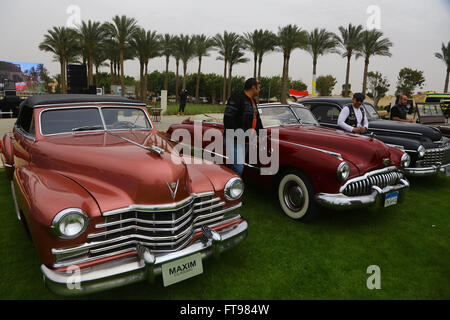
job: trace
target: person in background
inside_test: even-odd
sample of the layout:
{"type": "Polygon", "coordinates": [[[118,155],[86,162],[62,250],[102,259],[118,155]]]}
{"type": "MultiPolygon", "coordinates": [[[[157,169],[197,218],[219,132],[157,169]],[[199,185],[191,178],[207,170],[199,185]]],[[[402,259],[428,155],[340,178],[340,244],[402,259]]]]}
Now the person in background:
{"type": "Polygon", "coordinates": [[[186,104],[187,96],[187,91],[183,88],[182,88],[179,94],[180,100],[180,105],[178,113],[179,116],[181,114],[184,115],[184,112],[186,104]]]}
{"type": "Polygon", "coordinates": [[[353,104],[344,107],[341,111],[338,118],[338,125],[343,129],[348,132],[360,134],[366,133],[369,125],[367,117],[364,110],[361,106],[365,98],[365,96],[361,93],[355,93],[352,98],[353,104]]]}
{"type": "Polygon", "coordinates": [[[396,104],[391,108],[390,116],[390,120],[414,123],[415,121],[411,119],[407,119],[407,115],[408,111],[406,107],[407,103],[407,96],[405,95],[398,95],[396,100],[396,104]]]}
{"type": "MultiPolygon", "coordinates": [[[[248,78],[245,83],[243,91],[231,96],[228,100],[224,113],[224,118],[223,118],[225,133],[227,129],[243,129],[244,132],[251,128],[253,133],[258,134],[258,130],[263,129],[258,109],[255,100],[261,89],[260,83],[254,78],[248,78]]],[[[234,162],[230,168],[239,175],[242,175],[244,168],[243,158],[245,161],[245,156],[248,147],[244,144],[242,145],[236,141],[227,143],[227,140],[225,136],[225,142],[226,154],[234,153],[234,162]]]]}

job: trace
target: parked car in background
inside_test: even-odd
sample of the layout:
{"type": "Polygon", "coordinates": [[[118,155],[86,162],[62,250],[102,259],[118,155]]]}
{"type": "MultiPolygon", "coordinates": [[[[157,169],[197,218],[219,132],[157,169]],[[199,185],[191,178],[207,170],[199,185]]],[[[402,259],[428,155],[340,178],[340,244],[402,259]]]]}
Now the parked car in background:
{"type": "Polygon", "coordinates": [[[417,112],[416,112],[418,119],[418,123],[425,124],[430,126],[437,127],[441,132],[443,136],[450,137],[450,127],[448,124],[448,120],[445,116],[441,107],[441,103],[416,103],[417,112]]]}
{"type": "MultiPolygon", "coordinates": [[[[409,184],[402,171],[409,166],[410,156],[397,148],[388,146],[382,142],[372,138],[359,136],[332,129],[320,127],[310,110],[299,104],[286,104],[275,103],[258,105],[262,123],[270,139],[275,129],[279,135],[279,169],[276,175],[261,176],[258,171],[265,166],[261,164],[247,164],[243,176],[244,180],[250,180],[259,185],[271,186],[275,189],[281,208],[286,215],[293,219],[310,220],[318,214],[318,205],[334,209],[344,209],[359,208],[375,204],[386,206],[397,204],[409,184]]],[[[188,119],[179,124],[171,125],[166,133],[169,138],[178,129],[186,129],[194,136],[195,121],[188,119]]],[[[223,124],[218,120],[203,119],[200,123],[203,134],[209,129],[224,130],[223,124]]],[[[203,141],[203,150],[209,145],[211,141],[203,141]]],[[[272,146],[267,146],[269,151],[272,146]]]]}
{"type": "Polygon", "coordinates": [[[248,225],[246,220],[238,214],[244,186],[241,179],[229,169],[211,164],[188,164],[189,156],[180,157],[171,144],[154,127],[144,104],[121,97],[89,95],[46,95],[29,97],[21,106],[20,114],[12,133],[5,134],[2,141],[1,157],[6,169],[6,176],[10,183],[17,216],[33,242],[42,263],[41,269],[45,283],[54,293],[70,295],[99,291],[154,277],[161,274],[165,286],[201,273],[203,259],[213,255],[217,257],[224,250],[237,244],[245,238],[248,225]],[[74,269],[79,270],[80,289],[68,286],[74,269]],[[179,272],[185,263],[190,267],[179,272]]]}
{"type": "Polygon", "coordinates": [[[439,103],[445,116],[448,118],[450,117],[450,93],[439,93],[432,91],[428,92],[427,91],[424,101],[426,103],[439,103]]]}
{"type": "MultiPolygon", "coordinates": [[[[411,123],[387,120],[382,120],[371,103],[365,102],[362,105],[368,117],[369,123],[369,132],[373,132],[376,138],[392,146],[398,147],[408,153],[411,158],[411,165],[404,171],[410,175],[414,175],[418,176],[431,175],[438,173],[445,173],[450,174],[450,139],[443,137],[441,131],[437,128],[415,123],[411,123]]],[[[322,126],[339,129],[337,122],[339,114],[343,107],[352,104],[352,98],[326,97],[318,97],[316,98],[306,98],[299,101],[308,108],[309,108],[322,126]]]]}
{"type": "Polygon", "coordinates": [[[5,90],[4,92],[4,96],[0,101],[0,118],[15,118],[18,116],[20,103],[24,100],[20,98],[20,97],[16,95],[16,91],[14,90],[5,90]]]}

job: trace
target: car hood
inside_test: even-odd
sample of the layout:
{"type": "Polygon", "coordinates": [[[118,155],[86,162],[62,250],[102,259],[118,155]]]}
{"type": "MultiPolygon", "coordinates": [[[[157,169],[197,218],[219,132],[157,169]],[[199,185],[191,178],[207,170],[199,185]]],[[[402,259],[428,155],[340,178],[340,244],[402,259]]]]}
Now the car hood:
{"type": "Polygon", "coordinates": [[[383,159],[390,158],[389,147],[380,141],[369,137],[352,134],[342,131],[316,126],[303,125],[305,126],[300,126],[278,127],[279,131],[279,139],[283,141],[287,141],[325,150],[341,154],[344,160],[354,165],[362,174],[373,169],[383,167],[383,159]]]}
{"type": "MultiPolygon", "coordinates": [[[[165,150],[161,155],[132,144],[108,133],[59,135],[37,142],[36,151],[33,155],[33,160],[36,164],[56,171],[81,185],[95,198],[103,212],[126,207],[132,204],[161,204],[177,202],[190,196],[192,192],[193,181],[190,176],[189,169],[184,160],[174,151],[172,147],[159,133],[140,131],[116,131],[120,136],[146,146],[156,146],[165,150]]],[[[210,181],[197,173],[196,176],[201,189],[196,185],[196,192],[212,191],[213,187],[210,181]]]]}
{"type": "MultiPolygon", "coordinates": [[[[390,130],[393,134],[398,135],[404,135],[419,140],[424,137],[432,141],[439,141],[442,136],[440,130],[436,128],[429,126],[421,124],[404,122],[388,120],[376,120],[369,123],[369,129],[376,129],[390,130]]],[[[384,133],[380,130],[380,134],[384,133]]]]}

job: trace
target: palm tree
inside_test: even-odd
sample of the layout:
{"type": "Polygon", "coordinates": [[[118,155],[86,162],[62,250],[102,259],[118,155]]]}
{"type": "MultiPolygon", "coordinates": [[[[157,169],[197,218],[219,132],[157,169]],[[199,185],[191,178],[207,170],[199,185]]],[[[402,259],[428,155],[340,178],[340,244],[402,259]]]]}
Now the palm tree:
{"type": "Polygon", "coordinates": [[[127,47],[134,34],[138,28],[136,20],[133,18],[129,18],[124,15],[120,16],[116,15],[112,20],[112,23],[109,22],[105,24],[107,31],[111,38],[115,39],[118,43],[119,47],[120,80],[122,92],[121,91],[122,97],[125,93],[124,78],[124,67],[123,63],[124,59],[124,52],[126,45],[127,47]]]}
{"type": "Polygon", "coordinates": [[[242,51],[243,47],[242,48],[242,43],[238,42],[232,49],[231,54],[229,58],[229,64],[228,85],[228,92],[227,96],[229,97],[231,95],[232,81],[232,70],[234,65],[241,63],[245,63],[249,61],[249,59],[248,58],[244,58],[244,52],[242,51]]]}
{"type": "Polygon", "coordinates": [[[87,49],[88,65],[88,85],[91,86],[93,85],[93,69],[94,51],[98,50],[104,37],[104,30],[100,22],[88,20],[88,22],[83,21],[81,25],[78,30],[78,33],[82,46],[87,49]]]}
{"type": "Polygon", "coordinates": [[[338,43],[338,45],[342,50],[341,54],[343,58],[347,58],[346,77],[344,88],[344,96],[349,96],[349,84],[350,64],[351,58],[356,50],[359,48],[361,40],[361,34],[363,30],[363,25],[354,26],[350,23],[346,29],[342,26],[339,27],[340,35],[335,37],[338,43]]]}
{"type": "Polygon", "coordinates": [[[232,50],[236,43],[240,41],[240,36],[234,32],[230,32],[224,31],[223,35],[217,34],[213,37],[214,45],[218,50],[219,57],[216,59],[224,61],[224,72],[223,83],[222,100],[225,105],[226,95],[227,71],[227,66],[232,50]]]}
{"type": "Polygon", "coordinates": [[[173,40],[173,55],[175,59],[176,67],[176,73],[175,88],[175,92],[176,102],[178,102],[179,84],[179,63],[181,59],[181,54],[179,50],[178,44],[179,40],[179,36],[175,36],[173,40]]]}
{"type": "Polygon", "coordinates": [[[366,30],[362,32],[361,41],[361,45],[356,51],[356,58],[360,57],[364,57],[365,61],[365,65],[363,79],[363,83],[362,94],[365,95],[367,87],[367,78],[368,68],[370,57],[377,55],[382,56],[386,56],[390,57],[391,53],[389,52],[389,48],[393,45],[388,38],[382,38],[384,32],[375,29],[371,30],[366,30]]]}
{"type": "Polygon", "coordinates": [[[140,65],[140,71],[139,75],[140,83],[140,100],[144,100],[145,96],[144,91],[144,72],[145,62],[148,58],[148,53],[149,49],[146,37],[146,32],[143,28],[139,28],[134,34],[132,39],[130,41],[130,46],[133,48],[135,56],[138,58],[140,65]]]}
{"type": "Polygon", "coordinates": [[[195,101],[198,105],[199,101],[199,90],[200,84],[201,68],[202,58],[205,57],[209,56],[209,52],[213,46],[213,42],[212,39],[203,34],[200,35],[197,35],[193,36],[194,48],[194,55],[199,58],[198,59],[199,63],[198,68],[196,84],[195,101]]]}
{"type": "Polygon", "coordinates": [[[325,29],[320,29],[316,28],[312,31],[307,33],[307,39],[306,46],[305,50],[312,56],[313,60],[313,84],[314,82],[313,91],[313,95],[315,95],[316,70],[317,66],[318,57],[325,54],[330,53],[336,53],[336,49],[337,42],[334,33],[329,32],[325,29]]]}
{"type": "Polygon", "coordinates": [[[260,30],[255,30],[251,33],[247,32],[248,33],[244,33],[244,35],[242,39],[246,49],[250,50],[252,52],[254,65],[253,77],[256,78],[257,74],[257,66],[258,54],[261,47],[262,40],[262,36],[263,32],[262,29],[258,29],[260,30]]]}
{"type": "Polygon", "coordinates": [[[283,51],[283,66],[281,95],[280,99],[282,103],[286,103],[289,77],[289,62],[292,51],[297,48],[305,48],[306,45],[307,33],[296,25],[291,24],[284,27],[279,27],[277,35],[277,46],[282,53],[283,51]]]}
{"type": "Polygon", "coordinates": [[[161,46],[161,52],[162,56],[165,56],[166,68],[165,70],[164,87],[165,90],[168,90],[168,82],[169,62],[170,58],[172,55],[174,43],[174,37],[166,32],[161,38],[160,44],[161,46]]]}
{"type": "Polygon", "coordinates": [[[274,50],[276,45],[276,37],[274,33],[270,31],[266,30],[262,33],[262,36],[261,43],[258,49],[258,80],[261,80],[261,69],[263,57],[265,54],[274,50]]]}
{"type": "Polygon", "coordinates": [[[179,52],[181,60],[183,63],[183,79],[182,88],[186,90],[186,79],[187,65],[188,61],[192,59],[194,55],[194,42],[192,37],[188,35],[184,35],[182,34],[178,37],[178,41],[176,43],[177,47],[177,51],[179,52]]]}
{"type": "Polygon", "coordinates": [[[55,55],[55,59],[60,63],[61,73],[61,89],[63,93],[67,93],[66,76],[66,66],[67,62],[71,60],[77,52],[79,45],[77,41],[77,34],[75,30],[70,28],[62,27],[53,27],[53,29],[48,30],[44,36],[44,40],[40,43],[39,48],[42,51],[51,52],[55,55]]]}
{"type": "Polygon", "coordinates": [[[145,92],[147,91],[148,73],[148,68],[149,60],[157,57],[161,56],[161,47],[160,42],[161,36],[155,31],[152,32],[147,30],[146,39],[148,46],[147,59],[145,62],[144,83],[144,88],[145,92]]]}
{"type": "Polygon", "coordinates": [[[444,88],[444,93],[447,93],[448,91],[449,80],[450,68],[450,40],[447,45],[446,47],[444,43],[442,43],[441,53],[437,52],[435,53],[435,57],[436,57],[441,60],[446,64],[447,68],[445,83],[444,88]]]}

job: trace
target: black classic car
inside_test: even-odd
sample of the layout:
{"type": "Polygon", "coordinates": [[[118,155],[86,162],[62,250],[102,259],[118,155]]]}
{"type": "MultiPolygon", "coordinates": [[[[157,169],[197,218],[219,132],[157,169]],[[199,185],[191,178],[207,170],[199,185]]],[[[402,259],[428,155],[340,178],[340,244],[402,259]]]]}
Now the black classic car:
{"type": "MultiPolygon", "coordinates": [[[[409,175],[415,175],[419,176],[443,173],[450,175],[450,139],[442,136],[441,131],[437,128],[420,124],[386,120],[381,119],[377,111],[372,104],[364,101],[363,106],[369,121],[369,133],[374,133],[376,138],[391,146],[394,146],[407,152],[411,157],[411,165],[404,171],[409,175]]],[[[298,102],[310,109],[321,125],[333,128],[339,128],[337,122],[339,114],[343,107],[352,104],[352,98],[326,97],[319,97],[315,98],[304,98],[298,102]]]]}

